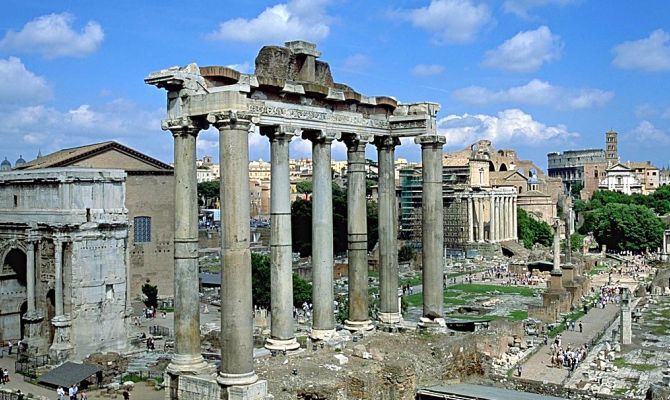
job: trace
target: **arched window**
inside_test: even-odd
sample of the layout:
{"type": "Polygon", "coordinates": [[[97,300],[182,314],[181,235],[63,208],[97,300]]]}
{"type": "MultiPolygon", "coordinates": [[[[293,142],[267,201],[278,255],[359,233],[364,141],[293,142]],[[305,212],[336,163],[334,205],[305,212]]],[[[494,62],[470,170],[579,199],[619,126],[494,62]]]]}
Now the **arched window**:
{"type": "Polygon", "coordinates": [[[134,242],[137,243],[147,242],[151,242],[151,217],[144,216],[134,217],[134,242]]]}

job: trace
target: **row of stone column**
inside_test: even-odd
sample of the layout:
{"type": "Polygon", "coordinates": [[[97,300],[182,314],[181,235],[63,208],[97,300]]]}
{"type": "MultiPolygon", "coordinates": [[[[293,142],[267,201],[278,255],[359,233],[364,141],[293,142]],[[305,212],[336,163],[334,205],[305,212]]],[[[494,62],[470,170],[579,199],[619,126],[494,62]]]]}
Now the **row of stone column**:
{"type": "Polygon", "coordinates": [[[502,195],[491,194],[484,196],[472,196],[467,198],[468,218],[468,226],[469,242],[483,242],[487,240],[492,243],[497,242],[517,239],[517,202],[516,197],[502,195]],[[485,211],[486,203],[488,203],[489,213],[489,231],[487,237],[485,231],[485,211]]]}
{"type": "MultiPolygon", "coordinates": [[[[261,133],[269,138],[271,146],[271,309],[272,323],[271,336],[266,346],[273,349],[291,350],[297,348],[292,316],[293,304],[289,161],[288,144],[298,134],[312,142],[313,173],[312,212],[312,261],[313,315],[311,337],[316,340],[329,338],[335,331],[333,280],[333,240],[331,143],[340,138],[348,147],[348,188],[349,317],[344,326],[353,331],[373,329],[368,314],[368,285],[365,164],[365,146],[372,138],[364,135],[323,130],[303,130],[287,125],[260,127],[261,133]]],[[[253,367],[252,297],[249,239],[248,132],[253,125],[249,117],[230,113],[209,114],[207,121],[219,130],[221,172],[222,238],[221,335],[222,342],[221,367],[217,381],[224,386],[253,384],[257,379],[253,367]]],[[[164,122],[163,128],[172,132],[175,143],[175,356],[167,371],[174,374],[204,374],[212,372],[200,354],[197,246],[196,135],[207,123],[186,118],[164,122]]],[[[424,283],[424,313],[429,320],[442,317],[442,167],[441,155],[444,138],[436,135],[424,135],[415,140],[421,145],[424,162],[424,283]]],[[[398,297],[397,220],[395,197],[394,150],[400,140],[391,136],[373,138],[378,151],[379,170],[380,323],[397,324],[401,319],[398,297]]]]}

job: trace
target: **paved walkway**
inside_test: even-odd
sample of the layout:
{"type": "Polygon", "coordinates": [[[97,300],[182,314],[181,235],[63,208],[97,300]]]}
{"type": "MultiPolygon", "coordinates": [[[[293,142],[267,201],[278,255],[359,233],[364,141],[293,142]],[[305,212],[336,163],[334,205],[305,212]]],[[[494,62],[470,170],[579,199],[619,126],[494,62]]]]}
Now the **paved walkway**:
{"type": "MultiPolygon", "coordinates": [[[[615,304],[608,304],[604,309],[596,308],[591,308],[587,314],[576,321],[576,331],[571,331],[567,330],[562,333],[562,348],[569,346],[572,348],[578,347],[593,340],[596,336],[606,328],[619,312],[619,306],[615,304]],[[583,332],[579,333],[579,322],[583,323],[583,332]]],[[[551,352],[550,347],[552,338],[547,345],[542,345],[540,349],[532,356],[524,362],[522,372],[522,378],[527,379],[550,383],[560,384],[568,377],[569,369],[565,367],[561,368],[551,367],[551,352]]]]}

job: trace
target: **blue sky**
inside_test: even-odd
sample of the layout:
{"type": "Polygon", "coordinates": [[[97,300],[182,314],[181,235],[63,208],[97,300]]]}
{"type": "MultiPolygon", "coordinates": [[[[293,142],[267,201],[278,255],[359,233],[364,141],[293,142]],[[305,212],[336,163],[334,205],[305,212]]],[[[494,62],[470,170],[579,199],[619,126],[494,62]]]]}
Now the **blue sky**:
{"type": "MultiPolygon", "coordinates": [[[[522,0],[417,0],[377,1],[333,0],[154,2],[119,0],[104,6],[102,2],[70,1],[5,0],[0,22],[0,136],[3,142],[0,157],[33,159],[37,153],[113,139],[168,162],[172,161],[172,138],[159,128],[165,105],[165,92],[143,84],[143,78],[153,71],[175,65],[227,65],[252,74],[255,56],[262,45],[300,39],[316,42],[336,81],[348,84],[365,95],[392,95],[402,102],[429,101],[440,102],[439,129],[448,139],[446,150],[460,149],[480,138],[491,139],[497,148],[516,148],[520,156],[546,167],[546,152],[583,148],[602,148],[605,130],[619,131],[619,149],[621,160],[650,160],[659,167],[670,165],[670,9],[668,1],[522,0]]],[[[212,129],[199,136],[199,156],[217,153],[217,134],[212,129]]],[[[270,158],[266,139],[251,134],[251,159],[270,158]]],[[[418,160],[421,154],[416,146],[406,143],[397,150],[397,156],[418,160]]],[[[292,157],[309,156],[309,144],[294,139],[292,157]]],[[[334,146],[334,159],[345,159],[343,145],[334,146]]],[[[374,158],[374,149],[369,145],[369,155],[374,158]]]]}

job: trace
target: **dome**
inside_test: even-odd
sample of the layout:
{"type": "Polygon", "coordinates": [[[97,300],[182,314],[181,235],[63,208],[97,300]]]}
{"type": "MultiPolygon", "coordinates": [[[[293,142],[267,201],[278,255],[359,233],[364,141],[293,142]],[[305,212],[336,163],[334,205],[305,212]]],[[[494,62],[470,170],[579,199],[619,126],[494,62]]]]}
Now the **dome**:
{"type": "Polygon", "coordinates": [[[22,155],[21,154],[19,158],[15,163],[15,167],[18,167],[22,165],[26,164],[26,162],[22,157],[22,155]]]}
{"type": "Polygon", "coordinates": [[[3,160],[1,164],[0,162],[0,171],[6,171],[11,170],[11,164],[7,159],[5,156],[4,162],[3,160]]]}

